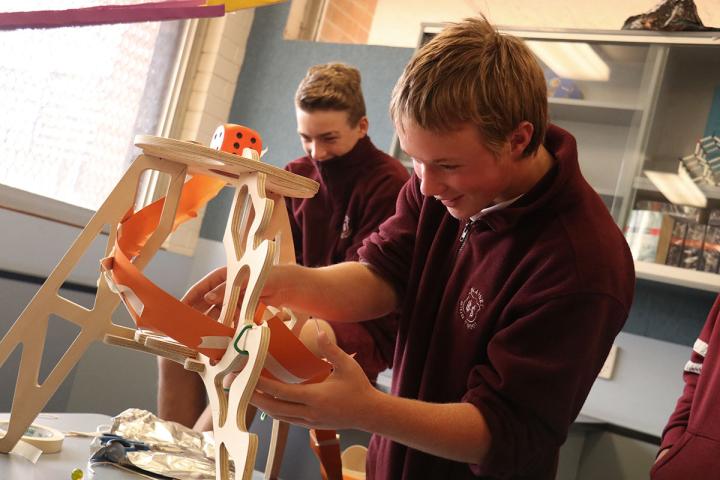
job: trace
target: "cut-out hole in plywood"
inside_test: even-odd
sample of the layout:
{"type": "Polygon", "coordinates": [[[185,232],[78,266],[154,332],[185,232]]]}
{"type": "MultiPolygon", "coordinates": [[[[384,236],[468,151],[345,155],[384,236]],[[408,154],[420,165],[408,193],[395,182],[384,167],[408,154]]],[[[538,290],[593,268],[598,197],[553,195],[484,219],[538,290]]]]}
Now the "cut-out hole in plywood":
{"type": "Polygon", "coordinates": [[[22,349],[22,344],[18,344],[5,361],[0,366],[0,384],[3,388],[0,388],[0,412],[10,412],[16,386],[22,349]]]}
{"type": "MultiPolygon", "coordinates": [[[[224,324],[236,328],[238,324],[239,316],[241,312],[242,299],[241,294],[246,288],[250,275],[250,271],[247,265],[243,265],[231,286],[230,296],[227,302],[226,309],[222,318],[224,324]]],[[[253,318],[254,312],[248,315],[253,318]]]]}
{"type": "Polygon", "coordinates": [[[110,232],[111,225],[105,224],[102,228],[96,235],[89,248],[84,251],[67,275],[66,279],[62,284],[58,292],[59,296],[67,299],[89,310],[94,307],[100,273],[100,266],[99,259],[107,255],[109,237],[107,232],[110,232]]]}
{"type": "MultiPolygon", "coordinates": [[[[227,476],[223,476],[217,477],[223,480],[228,480],[236,478],[242,478],[242,476],[238,477],[234,474],[235,472],[235,463],[229,454],[229,453],[225,444],[221,442],[220,447],[216,452],[216,455],[219,455],[219,463],[221,467],[226,465],[228,467],[223,469],[227,474],[227,476]]],[[[216,461],[216,468],[218,464],[216,461]]]]}
{"type": "Polygon", "coordinates": [[[152,169],[146,169],[140,175],[135,195],[135,200],[133,206],[134,213],[157,200],[166,196],[168,191],[171,180],[171,175],[166,172],[152,169]]]}
{"type": "Polygon", "coordinates": [[[41,386],[63,356],[67,351],[78,336],[81,330],[80,327],[56,315],[50,315],[48,319],[48,325],[45,340],[45,344],[39,370],[38,383],[41,386]]]}
{"type": "Polygon", "coordinates": [[[239,235],[233,235],[233,242],[236,254],[236,259],[240,259],[245,252],[249,231],[249,227],[252,223],[255,217],[255,211],[252,199],[249,194],[247,186],[243,185],[236,194],[234,202],[235,207],[232,211],[233,216],[230,220],[230,227],[233,232],[239,232],[239,235]]]}

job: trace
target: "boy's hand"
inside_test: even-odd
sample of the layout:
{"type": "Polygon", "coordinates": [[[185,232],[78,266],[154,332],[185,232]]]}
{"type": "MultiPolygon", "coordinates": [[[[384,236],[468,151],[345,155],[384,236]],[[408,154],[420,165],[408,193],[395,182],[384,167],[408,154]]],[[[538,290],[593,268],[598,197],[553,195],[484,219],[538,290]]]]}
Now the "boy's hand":
{"type": "Polygon", "coordinates": [[[322,383],[302,385],[288,384],[261,377],[258,381],[251,403],[274,418],[308,428],[332,429],[353,428],[362,423],[361,419],[368,414],[369,399],[375,392],[361,368],[354,359],[330,341],[324,332],[318,335],[318,344],[327,361],[333,365],[333,371],[322,383]]]}
{"type": "Polygon", "coordinates": [[[188,290],[181,300],[185,304],[201,312],[211,316],[217,320],[221,309],[211,308],[222,304],[222,300],[224,295],[225,282],[227,273],[226,267],[221,267],[209,273],[188,290]]]}
{"type": "MultiPolygon", "coordinates": [[[[190,288],[181,301],[199,311],[216,319],[219,317],[221,309],[212,307],[222,307],[225,294],[227,275],[227,267],[221,267],[212,271],[190,288]]],[[[271,267],[266,275],[264,287],[260,297],[261,301],[267,305],[282,307],[286,298],[280,294],[287,285],[293,285],[293,275],[287,272],[297,265],[276,265],[271,267]]],[[[239,297],[240,303],[244,297],[246,285],[241,285],[241,291],[239,297]]]]}

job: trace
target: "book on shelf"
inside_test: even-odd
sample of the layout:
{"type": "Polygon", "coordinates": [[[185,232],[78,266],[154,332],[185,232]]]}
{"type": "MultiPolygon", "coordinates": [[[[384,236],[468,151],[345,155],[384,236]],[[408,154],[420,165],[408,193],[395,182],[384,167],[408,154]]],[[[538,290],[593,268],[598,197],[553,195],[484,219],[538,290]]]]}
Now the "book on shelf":
{"type": "Polygon", "coordinates": [[[720,226],[707,225],[706,234],[703,249],[703,257],[704,261],[702,270],[706,272],[718,273],[720,269],[720,226]]]}
{"type": "Polygon", "coordinates": [[[687,227],[687,223],[678,223],[676,227],[677,231],[673,234],[672,230],[675,223],[669,224],[670,220],[665,220],[665,235],[661,240],[663,229],[663,220],[666,216],[683,219],[687,222],[698,221],[700,210],[694,207],[680,206],[664,202],[648,201],[640,201],[636,202],[635,207],[631,212],[625,230],[625,236],[632,253],[634,259],[638,261],[665,263],[665,259],[670,255],[672,261],[678,266],[681,258],[685,232],[680,230],[687,227]],[[663,260],[658,260],[661,256],[663,260]]]}
{"type": "Polygon", "coordinates": [[[719,136],[720,138],[720,85],[715,87],[713,98],[708,116],[704,133],[704,137],[719,136]]]}
{"type": "Polygon", "coordinates": [[[659,211],[647,210],[632,210],[625,231],[625,236],[633,257],[636,261],[655,261],[663,216],[663,213],[659,211]]]}
{"type": "Polygon", "coordinates": [[[693,222],[688,223],[680,261],[680,267],[693,270],[702,270],[703,256],[703,246],[705,238],[706,226],[707,225],[693,222]]]}

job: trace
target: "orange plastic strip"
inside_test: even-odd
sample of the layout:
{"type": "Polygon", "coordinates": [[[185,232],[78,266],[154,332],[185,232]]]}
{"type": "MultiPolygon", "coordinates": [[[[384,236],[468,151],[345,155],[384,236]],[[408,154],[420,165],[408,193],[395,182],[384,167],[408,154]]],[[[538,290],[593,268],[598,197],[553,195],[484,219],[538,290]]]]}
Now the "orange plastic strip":
{"type": "MultiPolygon", "coordinates": [[[[317,383],[325,379],[331,372],[331,365],[315,356],[292,332],[279,317],[275,316],[266,321],[271,331],[271,340],[268,352],[275,360],[294,376],[303,379],[303,383],[317,383]]],[[[270,378],[276,378],[267,369],[263,369],[263,375],[270,378]]]]}
{"type": "Polygon", "coordinates": [[[309,434],[309,441],[311,448],[320,462],[321,470],[321,476],[323,480],[342,480],[342,468],[339,441],[335,430],[326,430],[310,429],[309,434]]]}
{"type": "MultiPolygon", "coordinates": [[[[120,248],[129,259],[138,255],[141,249],[158,226],[165,201],[164,197],[133,214],[128,215],[121,223],[118,238],[118,243],[120,248]]],[[[226,184],[225,181],[195,174],[183,187],[172,229],[174,231],[178,226],[188,220],[197,216],[197,212],[210,200],[215,197],[226,184]]]]}
{"type": "Polygon", "coordinates": [[[112,258],[111,273],[116,284],[130,288],[143,303],[144,307],[141,314],[128,309],[139,328],[147,328],[158,331],[195,350],[215,360],[220,359],[225,352],[225,348],[219,349],[199,348],[203,336],[222,336],[233,338],[234,330],[186,305],[157,286],[141,273],[116,244],[115,254],[112,258]]]}

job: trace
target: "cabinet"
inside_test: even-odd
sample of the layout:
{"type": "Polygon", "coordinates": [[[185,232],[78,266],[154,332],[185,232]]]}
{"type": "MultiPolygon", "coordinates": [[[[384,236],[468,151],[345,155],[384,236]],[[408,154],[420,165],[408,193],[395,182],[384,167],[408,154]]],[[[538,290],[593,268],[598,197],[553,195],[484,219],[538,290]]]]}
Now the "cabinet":
{"type": "MultiPolygon", "coordinates": [[[[659,189],[656,180],[650,180],[646,171],[677,173],[681,158],[690,156],[716,116],[717,128],[715,135],[720,136],[720,38],[714,33],[563,30],[530,30],[500,27],[500,31],[524,38],[539,60],[548,81],[550,121],[571,132],[577,138],[581,171],[604,200],[619,227],[624,230],[635,255],[637,277],[711,291],[720,291],[720,273],[703,271],[698,263],[684,262],[694,268],[667,265],[657,252],[664,242],[677,241],[671,234],[668,219],[675,220],[683,213],[693,212],[692,222],[702,225],[703,232],[713,210],[718,209],[718,233],[720,229],[720,188],[713,182],[695,183],[707,200],[705,207],[694,210],[686,207],[686,199],[671,201],[659,189]],[[656,224],[641,224],[643,209],[660,212],[649,215],[656,224]],[[639,254],[639,244],[647,251],[639,254]]],[[[423,44],[441,29],[441,25],[428,24],[423,26],[419,44],[423,44]]],[[[704,238],[688,243],[702,259],[703,247],[715,248],[714,238],[705,245],[704,238]]],[[[411,161],[400,149],[396,138],[391,148],[393,154],[411,169],[411,161]]],[[[720,265],[720,233],[716,250],[720,265]]]]}

